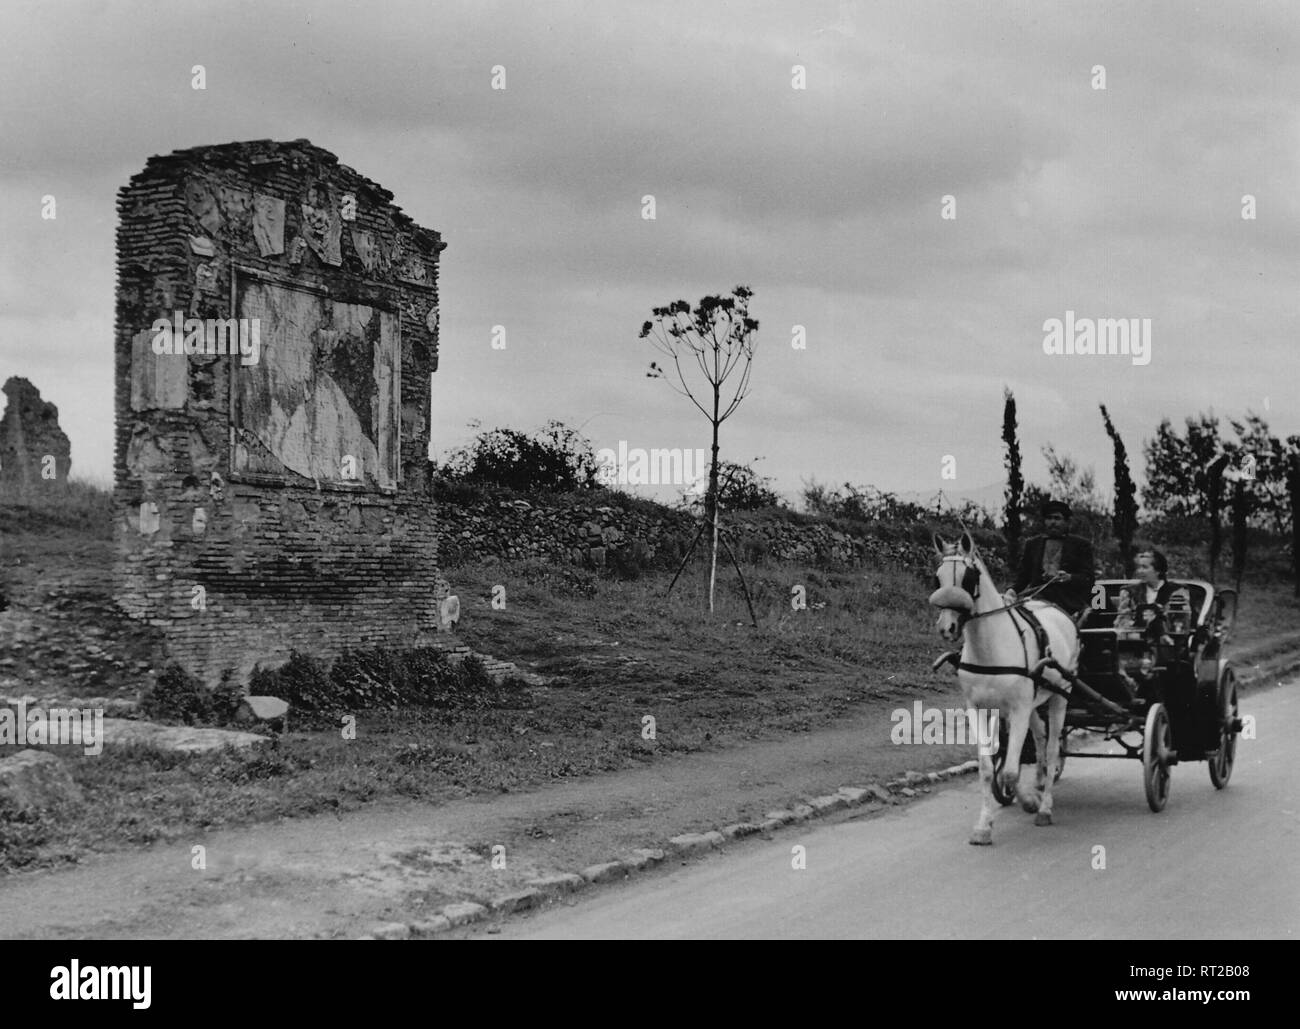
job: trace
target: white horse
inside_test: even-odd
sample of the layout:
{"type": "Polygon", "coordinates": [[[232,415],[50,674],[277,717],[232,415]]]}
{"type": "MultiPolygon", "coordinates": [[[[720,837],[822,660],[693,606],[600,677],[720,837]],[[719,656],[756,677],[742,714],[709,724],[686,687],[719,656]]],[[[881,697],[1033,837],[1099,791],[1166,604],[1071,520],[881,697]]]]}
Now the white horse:
{"type": "MultiPolygon", "coordinates": [[[[947,543],[936,533],[933,544],[942,560],[937,573],[938,587],[928,602],[941,609],[936,628],[945,641],[953,641],[964,632],[964,645],[956,668],[966,704],[977,724],[985,727],[989,713],[996,712],[1008,725],[1008,747],[1001,783],[1008,796],[1015,791],[1025,811],[1036,812],[1035,826],[1052,825],[1052,792],[1068,698],[1069,680],[1042,660],[1048,656],[1072,674],[1077,673],[1080,645],[1075,623],[1063,609],[1041,600],[1008,606],[1000,595],[969,534],[964,532],[957,544],[947,543]],[[1020,758],[1026,733],[1032,727],[1038,759],[1036,789],[1033,794],[1018,793],[1020,758]],[[1027,607],[1037,618],[1047,635],[1049,654],[1042,654],[1034,630],[1018,607],[1027,607]],[[1046,730],[1039,712],[1045,706],[1047,723],[1046,730]]],[[[998,742],[995,734],[990,742],[981,741],[978,758],[983,805],[969,842],[974,845],[991,845],[994,815],[998,807],[993,794],[993,760],[998,742]]]]}

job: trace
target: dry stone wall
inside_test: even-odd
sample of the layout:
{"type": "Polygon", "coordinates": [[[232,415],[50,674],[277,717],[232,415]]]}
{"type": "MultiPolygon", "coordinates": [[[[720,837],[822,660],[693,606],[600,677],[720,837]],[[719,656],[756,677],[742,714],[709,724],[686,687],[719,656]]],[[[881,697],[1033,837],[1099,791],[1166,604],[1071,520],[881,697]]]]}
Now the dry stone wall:
{"type": "Polygon", "coordinates": [[[392,194],[306,140],[206,146],[154,158],[118,194],[116,350],[115,522],[117,601],[130,614],[162,629],[168,655],[211,683],[228,667],[244,678],[256,662],[279,663],[293,648],[329,657],[347,646],[436,644],[438,604],[448,587],[439,574],[436,518],[428,471],[430,375],[437,368],[439,233],[417,225],[392,203],[392,194]]]}
{"type": "MultiPolygon", "coordinates": [[[[591,502],[591,498],[570,494],[546,496],[540,494],[523,497],[491,494],[468,500],[461,496],[440,504],[440,547],[447,564],[488,559],[511,560],[538,558],[560,563],[601,567],[616,560],[619,552],[641,551],[644,558],[659,563],[681,559],[699,527],[690,515],[663,507],[654,513],[637,508],[591,502]]],[[[854,567],[869,563],[897,562],[911,566],[929,559],[927,550],[912,543],[844,533],[826,524],[786,522],[744,512],[728,512],[724,523],[733,534],[741,561],[797,561],[819,566],[854,567]]]]}

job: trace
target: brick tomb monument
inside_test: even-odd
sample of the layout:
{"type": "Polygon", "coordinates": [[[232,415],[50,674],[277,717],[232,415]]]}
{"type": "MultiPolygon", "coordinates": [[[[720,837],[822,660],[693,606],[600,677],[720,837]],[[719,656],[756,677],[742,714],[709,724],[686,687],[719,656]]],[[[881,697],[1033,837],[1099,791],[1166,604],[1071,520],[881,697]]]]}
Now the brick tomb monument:
{"type": "Polygon", "coordinates": [[[195,148],[155,158],[119,192],[117,245],[115,501],[118,601],[129,613],[161,628],[167,654],[211,685],[229,667],[244,681],[255,663],[278,664],[295,648],[326,659],[348,646],[403,646],[454,642],[439,632],[439,605],[448,592],[439,570],[428,460],[431,373],[437,368],[439,233],[414,224],[392,201],[392,194],[304,139],[287,143],[262,141],[195,148]]]}

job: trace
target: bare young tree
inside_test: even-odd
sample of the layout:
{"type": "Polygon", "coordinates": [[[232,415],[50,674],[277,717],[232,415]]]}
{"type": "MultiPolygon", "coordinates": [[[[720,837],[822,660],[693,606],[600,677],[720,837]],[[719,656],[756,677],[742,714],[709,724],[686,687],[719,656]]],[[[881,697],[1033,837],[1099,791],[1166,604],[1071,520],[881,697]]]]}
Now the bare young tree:
{"type": "Polygon", "coordinates": [[[748,393],[754,346],[753,335],[760,325],[747,314],[752,291],[744,285],[737,285],[730,296],[712,295],[703,297],[693,311],[688,301],[680,300],[652,309],[652,320],[644,322],[638,338],[648,339],[672,364],[672,371],[652,360],[647,377],[662,379],[693,403],[709,419],[712,429],[711,465],[705,511],[706,525],[711,526],[709,609],[714,610],[718,540],[719,429],[748,393]],[[693,360],[711,394],[711,407],[701,403],[688,381],[683,366],[693,360]],[[736,370],[740,372],[729,401],[723,404],[723,385],[736,370]]]}

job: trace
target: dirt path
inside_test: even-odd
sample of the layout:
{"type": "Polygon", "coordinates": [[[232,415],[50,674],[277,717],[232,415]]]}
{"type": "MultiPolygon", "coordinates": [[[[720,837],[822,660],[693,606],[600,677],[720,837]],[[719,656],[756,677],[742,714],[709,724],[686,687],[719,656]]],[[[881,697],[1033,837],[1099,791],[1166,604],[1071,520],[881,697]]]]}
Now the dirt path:
{"type": "MultiPolygon", "coordinates": [[[[895,746],[889,740],[889,710],[911,703],[899,701],[865,710],[837,729],[662,760],[649,767],[558,784],[539,791],[457,802],[435,807],[419,803],[388,805],[343,816],[325,816],[198,836],[194,840],[94,857],[70,870],[16,875],[0,882],[0,923],[5,937],[160,938],[356,936],[376,921],[414,920],[452,900],[504,895],[537,876],[577,869],[646,846],[660,845],[673,835],[763,815],[768,810],[851,783],[950,765],[968,759],[971,747],[895,746]],[[492,869],[492,846],[505,845],[506,869],[492,869]],[[194,846],[203,846],[206,868],[195,868],[194,846]]],[[[948,703],[930,693],[927,704],[948,703]]]]}

